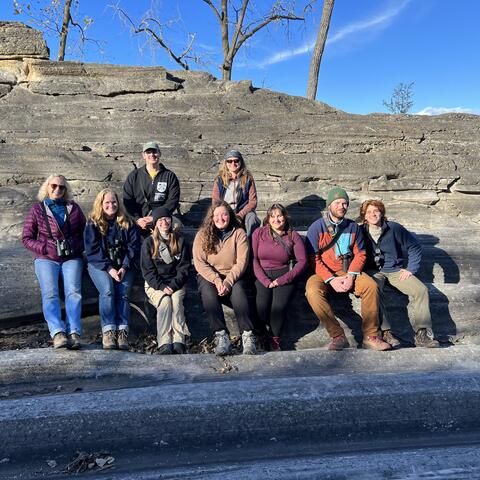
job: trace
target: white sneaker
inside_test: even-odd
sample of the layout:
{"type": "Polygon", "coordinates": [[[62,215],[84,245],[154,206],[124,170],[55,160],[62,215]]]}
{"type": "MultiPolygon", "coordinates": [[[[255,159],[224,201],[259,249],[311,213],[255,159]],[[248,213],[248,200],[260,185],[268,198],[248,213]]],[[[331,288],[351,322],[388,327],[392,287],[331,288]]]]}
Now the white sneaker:
{"type": "Polygon", "coordinates": [[[254,355],[256,354],[256,350],[255,337],[252,331],[244,331],[242,335],[243,354],[246,355],[254,355]]]}
{"type": "Polygon", "coordinates": [[[228,335],[225,330],[215,332],[215,344],[216,342],[215,351],[215,355],[221,356],[228,355],[230,352],[231,343],[228,335]]]}

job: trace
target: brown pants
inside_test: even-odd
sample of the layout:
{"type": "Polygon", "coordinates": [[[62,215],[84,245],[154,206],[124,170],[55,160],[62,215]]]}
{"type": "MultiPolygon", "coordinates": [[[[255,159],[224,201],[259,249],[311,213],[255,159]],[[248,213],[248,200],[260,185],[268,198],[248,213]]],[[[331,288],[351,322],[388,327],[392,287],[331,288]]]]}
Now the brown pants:
{"type": "MultiPolygon", "coordinates": [[[[327,297],[328,292],[335,292],[329,284],[325,284],[319,276],[315,274],[308,279],[306,286],[306,297],[311,307],[319,320],[332,338],[345,333],[337,320],[327,297]]],[[[376,283],[371,277],[364,273],[359,274],[361,275],[355,277],[352,293],[361,299],[361,307],[362,327],[364,336],[372,336],[377,335],[378,329],[378,313],[379,295],[376,283]]],[[[340,277],[342,272],[337,272],[340,277]]]]}

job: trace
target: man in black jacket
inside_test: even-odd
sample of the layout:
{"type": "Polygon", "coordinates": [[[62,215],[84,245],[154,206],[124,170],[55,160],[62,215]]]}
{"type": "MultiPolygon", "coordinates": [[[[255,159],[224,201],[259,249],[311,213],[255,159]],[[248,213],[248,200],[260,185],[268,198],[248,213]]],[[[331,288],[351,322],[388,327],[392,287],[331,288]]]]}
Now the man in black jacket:
{"type": "Polygon", "coordinates": [[[180,194],[180,185],[177,177],[172,171],[167,169],[160,161],[161,152],[157,142],[149,142],[143,145],[143,158],[145,161],[145,166],[136,169],[129,174],[123,186],[123,199],[124,205],[127,211],[132,217],[140,228],[143,235],[149,234],[150,230],[153,226],[153,215],[156,209],[163,206],[171,214],[178,209],[180,194]]]}

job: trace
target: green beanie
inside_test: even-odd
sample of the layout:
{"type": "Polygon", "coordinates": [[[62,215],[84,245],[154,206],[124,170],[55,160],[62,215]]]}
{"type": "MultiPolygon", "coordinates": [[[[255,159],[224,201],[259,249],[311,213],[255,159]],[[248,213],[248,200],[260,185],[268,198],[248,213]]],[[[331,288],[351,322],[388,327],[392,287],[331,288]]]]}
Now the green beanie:
{"type": "Polygon", "coordinates": [[[327,207],[329,207],[332,202],[338,199],[345,199],[349,204],[349,198],[347,192],[343,189],[339,187],[334,187],[328,192],[326,202],[327,207]]]}

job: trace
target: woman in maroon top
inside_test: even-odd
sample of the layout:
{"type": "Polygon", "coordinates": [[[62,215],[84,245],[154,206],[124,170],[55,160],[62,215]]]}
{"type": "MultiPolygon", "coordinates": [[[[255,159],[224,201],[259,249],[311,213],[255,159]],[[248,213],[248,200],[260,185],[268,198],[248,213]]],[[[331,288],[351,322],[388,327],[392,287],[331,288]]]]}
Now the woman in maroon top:
{"type": "Polygon", "coordinates": [[[303,240],[297,232],[291,229],[287,210],[281,204],[274,204],[268,210],[262,226],[253,233],[253,265],[256,278],[256,287],[257,291],[256,302],[258,315],[269,326],[271,335],[270,346],[272,350],[280,350],[280,334],[285,320],[288,303],[294,291],[295,283],[307,266],[307,258],[303,240]]]}

